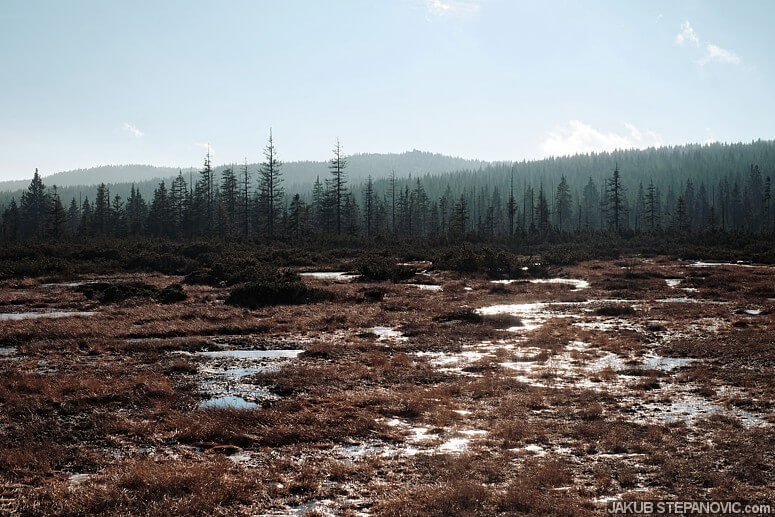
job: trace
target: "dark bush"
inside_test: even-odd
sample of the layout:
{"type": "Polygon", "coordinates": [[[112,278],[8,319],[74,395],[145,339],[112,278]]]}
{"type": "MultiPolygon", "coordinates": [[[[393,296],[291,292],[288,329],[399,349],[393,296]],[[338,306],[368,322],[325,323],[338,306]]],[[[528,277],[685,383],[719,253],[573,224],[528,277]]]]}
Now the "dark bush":
{"type": "Polygon", "coordinates": [[[333,297],[332,293],[324,290],[309,287],[299,280],[286,280],[278,277],[278,279],[246,283],[234,288],[226,299],[227,304],[254,309],[267,306],[278,305],[293,305],[310,303],[327,300],[333,297]]]}
{"type": "Polygon", "coordinates": [[[208,269],[198,269],[190,273],[184,277],[183,282],[184,284],[193,285],[199,285],[218,286],[223,280],[223,279],[215,275],[212,269],[206,268],[208,269]]]}
{"type": "Polygon", "coordinates": [[[612,317],[628,315],[632,315],[636,312],[634,308],[628,305],[609,305],[598,308],[595,313],[600,316],[607,316],[612,317]]]}
{"type": "Polygon", "coordinates": [[[176,283],[169,285],[160,291],[157,296],[158,301],[163,304],[171,304],[183,301],[187,299],[187,296],[183,289],[183,285],[176,283]]]}
{"type": "Polygon", "coordinates": [[[434,260],[434,267],[465,273],[483,272],[494,278],[518,278],[530,276],[544,276],[541,264],[534,265],[534,261],[523,262],[525,261],[513,253],[504,249],[492,246],[487,246],[468,244],[447,250],[434,260]],[[537,267],[535,271],[530,270],[537,267]]]}
{"type": "Polygon", "coordinates": [[[88,299],[95,299],[104,304],[116,303],[127,300],[131,298],[154,298],[158,295],[159,291],[157,287],[141,282],[121,282],[117,283],[101,282],[95,282],[81,285],[76,287],[75,290],[82,293],[88,299]]]}
{"type": "Polygon", "coordinates": [[[461,310],[450,312],[446,314],[435,317],[433,321],[442,322],[446,322],[457,321],[467,323],[479,324],[484,322],[484,317],[470,309],[461,309],[461,310]]]}
{"type": "Polygon", "coordinates": [[[389,280],[396,282],[413,277],[416,273],[416,268],[408,266],[403,266],[396,264],[395,259],[377,255],[367,255],[359,259],[356,264],[356,272],[360,275],[363,280],[372,281],[385,281],[389,280]]]}
{"type": "Polygon", "coordinates": [[[365,300],[370,301],[382,301],[387,293],[388,292],[385,288],[376,287],[374,288],[364,288],[361,292],[365,300]]]}

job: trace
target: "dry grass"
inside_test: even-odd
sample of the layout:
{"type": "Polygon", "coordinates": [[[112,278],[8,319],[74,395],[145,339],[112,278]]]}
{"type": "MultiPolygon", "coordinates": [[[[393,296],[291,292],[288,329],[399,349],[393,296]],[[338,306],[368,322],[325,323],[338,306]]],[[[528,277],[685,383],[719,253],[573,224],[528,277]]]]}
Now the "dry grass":
{"type": "MultiPolygon", "coordinates": [[[[339,302],[245,310],[223,305],[226,289],[186,285],[187,300],[168,306],[135,299],[100,308],[91,318],[0,322],[0,346],[16,346],[18,358],[0,359],[0,512],[34,515],[201,515],[270,513],[315,500],[331,500],[338,515],[366,511],[379,515],[592,515],[601,512],[591,497],[622,494],[637,498],[665,496],[772,499],[775,442],[770,428],[743,422],[737,413],[744,410],[765,419],[774,409],[773,303],[767,299],[770,270],[729,267],[694,271],[679,262],[635,259],[619,264],[598,261],[566,268],[564,276],[588,279],[593,286],[577,293],[562,285],[523,283],[501,286],[483,277],[434,272],[433,282],[444,291],[426,291],[400,284],[310,282],[333,292],[339,302]],[[228,348],[304,348],[298,359],[241,380],[281,395],[250,410],[199,409],[201,371],[211,365],[195,351],[228,348]],[[506,332],[520,323],[512,316],[481,317],[474,310],[489,304],[588,300],[592,303],[553,308],[572,317],[551,317],[537,330],[506,332]],[[667,407],[682,394],[707,399],[724,410],[689,422],[666,423],[643,403],[667,407]],[[427,352],[452,354],[481,349],[481,341],[490,341],[485,357],[448,371],[433,365],[427,352]],[[695,359],[687,367],[650,371],[640,363],[646,353],[695,359]],[[627,360],[625,369],[593,366],[604,350],[627,360]],[[581,328],[574,323],[598,323],[613,315],[635,328],[581,328]],[[368,329],[385,325],[401,331],[408,340],[379,339],[368,329]],[[655,299],[685,295],[702,300],[721,298],[730,303],[660,303],[655,299]],[[471,441],[462,452],[444,453],[438,444],[464,436],[471,441]],[[365,457],[344,452],[350,447],[374,447],[365,457]],[[90,473],[88,480],[72,485],[69,473],[90,473]],[[667,287],[663,278],[686,278],[677,288],[667,287]],[[223,457],[236,452],[246,456],[241,465],[223,457]],[[427,437],[418,441],[410,427],[427,429],[427,437]],[[639,301],[595,303],[594,299],[629,298],[639,301]],[[589,349],[567,350],[574,341],[587,342],[589,349]],[[756,317],[743,312],[753,304],[763,312],[756,317]],[[517,362],[524,370],[501,367],[502,362],[517,362]],[[417,455],[402,455],[405,445],[417,448],[417,455]],[[700,291],[685,293],[675,289],[694,286],[700,291]],[[570,357],[570,371],[560,365],[570,357]]],[[[41,287],[39,279],[2,283],[0,305],[18,311],[24,308],[91,310],[94,306],[69,287],[41,287]]],[[[161,275],[123,275],[110,281],[141,281],[161,288],[180,279],[161,275]]]]}
{"type": "Polygon", "coordinates": [[[234,467],[229,460],[217,457],[211,457],[194,460],[171,461],[140,458],[120,463],[95,476],[79,486],[74,487],[66,480],[54,482],[40,491],[24,497],[19,503],[20,515],[116,515],[139,514],[151,516],[208,516],[224,512],[231,508],[230,513],[253,500],[260,499],[263,491],[246,472],[234,467]]]}

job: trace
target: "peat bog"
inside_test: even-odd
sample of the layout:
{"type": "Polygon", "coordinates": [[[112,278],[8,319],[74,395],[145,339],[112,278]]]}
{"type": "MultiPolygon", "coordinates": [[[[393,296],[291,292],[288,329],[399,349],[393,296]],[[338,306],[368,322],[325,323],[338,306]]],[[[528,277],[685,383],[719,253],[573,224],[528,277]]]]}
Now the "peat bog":
{"type": "Polygon", "coordinates": [[[266,287],[284,304],[268,304],[260,281],[246,288],[214,282],[184,282],[183,276],[158,273],[83,274],[51,279],[43,276],[2,280],[0,327],[0,510],[25,515],[143,514],[148,515],[461,515],[492,514],[598,515],[612,499],[666,499],[773,500],[775,481],[775,396],[773,330],[772,266],[698,263],[659,256],[588,261],[550,270],[539,280],[527,276],[499,283],[482,274],[437,269],[430,263],[381,268],[331,262],[329,275],[297,267],[266,287]],[[235,290],[247,303],[233,303],[235,290]]]}

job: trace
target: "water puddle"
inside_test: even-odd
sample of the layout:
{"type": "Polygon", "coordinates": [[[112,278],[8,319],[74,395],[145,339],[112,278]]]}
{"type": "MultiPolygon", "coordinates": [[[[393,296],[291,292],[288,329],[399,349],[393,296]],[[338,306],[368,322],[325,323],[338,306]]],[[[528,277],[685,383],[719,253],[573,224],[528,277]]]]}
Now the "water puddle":
{"type": "Polygon", "coordinates": [[[564,308],[577,307],[589,302],[534,302],[536,303],[507,304],[495,305],[479,308],[475,312],[483,316],[494,316],[503,314],[516,316],[521,320],[521,325],[510,327],[506,330],[513,332],[534,330],[541,327],[549,318],[554,318],[571,317],[573,313],[561,310],[564,308]]]}
{"type": "Polygon", "coordinates": [[[49,318],[87,317],[97,314],[96,312],[88,311],[51,311],[49,312],[33,312],[11,313],[4,313],[0,314],[0,321],[17,321],[30,319],[49,318]]]}
{"type": "MultiPolygon", "coordinates": [[[[656,299],[653,301],[660,303],[691,303],[714,304],[726,304],[730,302],[721,300],[711,300],[694,298],[684,297],[667,297],[665,298],[656,299]]],[[[691,289],[689,288],[685,288],[684,290],[691,289]]]]}
{"type": "Polygon", "coordinates": [[[258,407],[258,404],[246,400],[240,396],[230,395],[226,395],[224,396],[217,396],[201,402],[198,407],[201,409],[252,409],[258,407]]]}
{"type": "MultiPolygon", "coordinates": [[[[588,281],[580,279],[560,278],[550,278],[548,279],[535,279],[527,280],[529,283],[538,284],[565,284],[570,285],[576,290],[589,288],[590,284],[588,281]]],[[[519,282],[523,282],[527,281],[523,279],[505,279],[501,280],[495,280],[490,282],[496,284],[508,285],[519,282]]]]}
{"type": "Polygon", "coordinates": [[[665,281],[668,287],[672,288],[676,288],[682,281],[682,279],[674,278],[666,278],[665,281]]]}
{"type": "Polygon", "coordinates": [[[12,356],[16,354],[18,350],[14,347],[6,346],[2,346],[4,347],[0,347],[0,358],[2,358],[12,356]]]}
{"type": "Polygon", "coordinates": [[[76,287],[90,283],[96,283],[97,281],[76,281],[72,282],[50,283],[41,284],[42,288],[51,288],[64,287],[69,288],[76,287]]]}
{"type": "Polygon", "coordinates": [[[471,438],[452,438],[441,444],[438,448],[439,451],[447,453],[459,453],[465,451],[468,447],[471,438]]]}
{"type": "Polygon", "coordinates": [[[678,399],[667,403],[646,403],[642,405],[648,415],[657,420],[666,423],[680,423],[693,424],[696,420],[716,415],[721,415],[739,419],[745,426],[765,426],[769,424],[766,420],[750,412],[737,409],[728,409],[721,405],[695,395],[687,394],[678,399]]]}
{"type": "Polygon", "coordinates": [[[289,506],[279,512],[262,513],[261,515],[265,517],[300,517],[310,515],[330,517],[336,515],[333,508],[334,501],[330,500],[313,500],[294,506],[289,506]]]}
{"type": "Polygon", "coordinates": [[[377,336],[378,340],[387,340],[406,341],[408,338],[403,335],[403,333],[397,330],[392,327],[384,326],[377,326],[369,329],[369,332],[377,336]]]}
{"type": "Polygon", "coordinates": [[[751,264],[746,263],[739,261],[734,263],[726,262],[717,262],[697,261],[692,262],[688,265],[694,267],[716,267],[725,266],[748,267],[756,267],[751,264]]]}
{"type": "Polygon", "coordinates": [[[209,395],[209,399],[202,402],[199,408],[233,408],[248,409],[257,406],[256,401],[278,398],[265,387],[256,385],[250,382],[250,377],[258,373],[277,370],[284,361],[296,358],[304,350],[296,349],[254,350],[250,349],[231,349],[229,350],[205,351],[194,354],[207,359],[206,363],[198,368],[198,378],[201,391],[209,395]]]}
{"type": "Polygon", "coordinates": [[[273,360],[282,359],[295,358],[304,350],[221,350],[217,351],[211,351],[199,352],[199,354],[206,357],[217,358],[246,359],[253,360],[273,360]]]}
{"type": "Polygon", "coordinates": [[[643,358],[642,368],[650,370],[670,371],[688,366],[694,359],[683,357],[664,357],[657,355],[648,355],[643,358]]]}
{"type": "Polygon", "coordinates": [[[588,281],[580,279],[556,278],[549,279],[536,279],[530,280],[530,283],[539,284],[543,283],[548,284],[568,284],[573,286],[573,288],[577,290],[589,288],[590,284],[588,281]]]}
{"type": "Polygon", "coordinates": [[[429,363],[440,371],[445,372],[456,373],[462,375],[468,373],[462,371],[463,368],[487,356],[491,356],[490,352],[485,352],[474,350],[467,350],[457,353],[433,352],[416,352],[415,355],[429,358],[429,363]]]}
{"type": "Polygon", "coordinates": [[[443,290],[442,286],[438,285],[430,284],[423,284],[409,283],[411,284],[405,284],[407,285],[421,290],[436,291],[441,291],[443,290]]]}
{"type": "Polygon", "coordinates": [[[360,275],[344,272],[305,272],[300,274],[300,276],[305,277],[312,278],[323,281],[343,283],[350,282],[359,277],[360,275]]]}

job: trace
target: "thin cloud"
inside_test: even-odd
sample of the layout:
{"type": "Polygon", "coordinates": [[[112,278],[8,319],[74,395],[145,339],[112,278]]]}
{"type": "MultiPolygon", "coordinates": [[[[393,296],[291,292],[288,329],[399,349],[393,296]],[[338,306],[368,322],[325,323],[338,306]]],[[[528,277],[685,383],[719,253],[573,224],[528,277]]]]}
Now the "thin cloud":
{"type": "Polygon", "coordinates": [[[128,122],[124,122],[123,127],[129,133],[136,138],[142,138],[145,134],[135,126],[132,124],[128,122]]]}
{"type": "Polygon", "coordinates": [[[693,28],[687,20],[681,26],[681,31],[676,35],[675,40],[678,45],[683,46],[687,42],[692,44],[697,47],[699,46],[700,40],[697,34],[693,28]]]}
{"type": "MultiPolygon", "coordinates": [[[[696,62],[702,67],[709,63],[736,64],[740,64],[742,60],[740,56],[731,50],[723,48],[713,43],[705,41],[704,44],[705,54],[696,62]]],[[[699,48],[701,45],[701,41],[698,35],[689,22],[687,21],[681,25],[681,30],[675,37],[676,44],[682,46],[687,43],[699,48]]]]}
{"type": "Polygon", "coordinates": [[[706,55],[700,60],[700,64],[704,65],[710,62],[714,62],[726,64],[739,64],[741,60],[740,56],[730,50],[722,48],[712,43],[706,43],[706,55]]]}
{"type": "Polygon", "coordinates": [[[210,144],[206,143],[195,143],[194,145],[199,148],[206,152],[210,151],[209,152],[211,156],[215,156],[216,154],[215,150],[214,149],[210,144]]]}
{"type": "Polygon", "coordinates": [[[596,152],[612,151],[618,149],[639,149],[660,146],[663,142],[661,136],[652,130],[642,130],[629,123],[624,124],[627,133],[604,132],[594,128],[590,125],[577,120],[571,120],[566,127],[557,128],[548,133],[542,145],[542,150],[545,156],[563,156],[596,152]]]}
{"type": "Polygon", "coordinates": [[[476,15],[480,11],[481,5],[479,1],[473,0],[425,0],[426,10],[432,15],[441,16],[450,16],[463,17],[476,15]]]}

